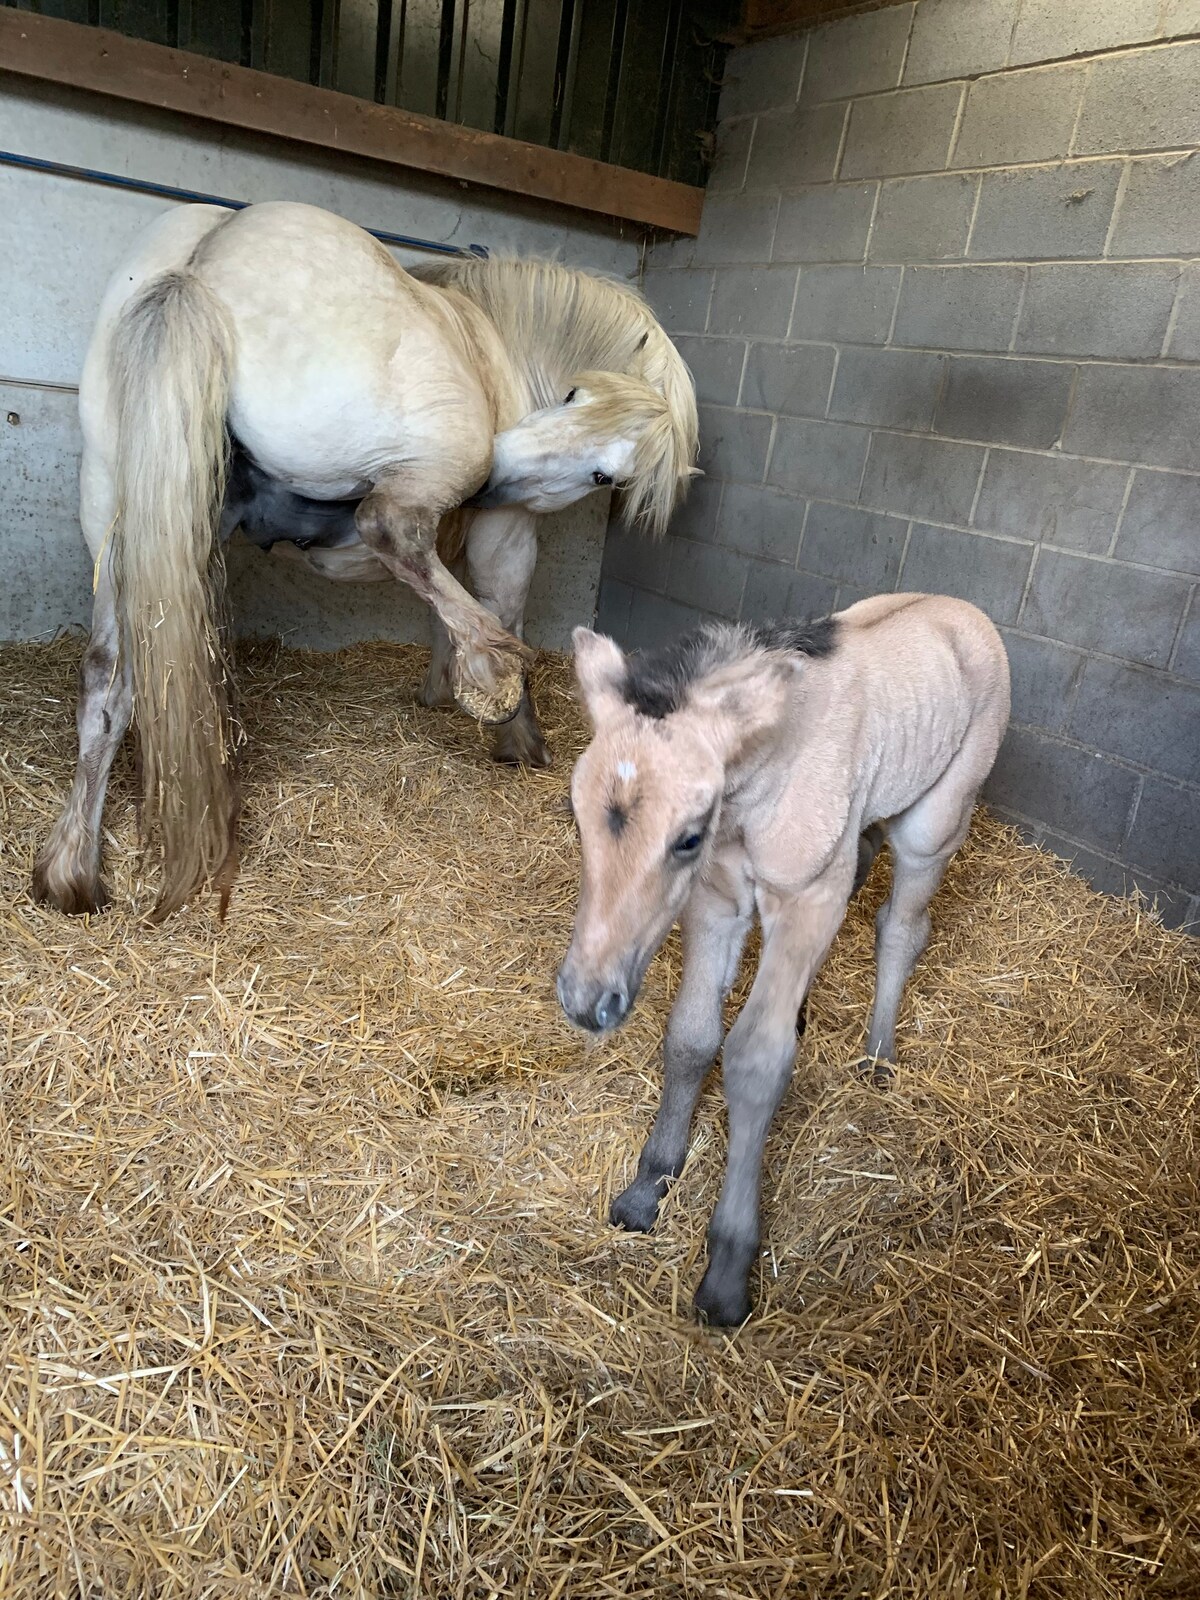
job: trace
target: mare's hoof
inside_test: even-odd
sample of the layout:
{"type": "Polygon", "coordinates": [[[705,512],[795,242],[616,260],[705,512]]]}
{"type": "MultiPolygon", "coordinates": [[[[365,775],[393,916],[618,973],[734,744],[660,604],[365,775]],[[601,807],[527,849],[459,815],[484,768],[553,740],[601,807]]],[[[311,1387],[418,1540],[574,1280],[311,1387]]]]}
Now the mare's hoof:
{"type": "Polygon", "coordinates": [[[67,915],[78,916],[101,913],[110,905],[110,896],[103,882],[99,878],[87,884],[56,880],[45,865],[40,862],[35,865],[31,886],[33,897],[37,902],[51,907],[67,915]]]}
{"type": "Polygon", "coordinates": [[[711,1268],[705,1275],[695,1295],[694,1302],[695,1309],[701,1321],[711,1326],[727,1327],[740,1326],[750,1316],[752,1307],[748,1288],[715,1281],[711,1268]]]}
{"type": "Polygon", "coordinates": [[[531,735],[518,725],[509,727],[503,727],[498,731],[493,749],[493,759],[501,764],[526,766],[532,768],[546,769],[552,765],[550,753],[543,739],[538,734],[531,735]]]}
{"type": "Polygon", "coordinates": [[[864,1057],[855,1064],[854,1071],[859,1078],[878,1090],[886,1090],[891,1087],[895,1079],[895,1069],[892,1064],[881,1058],[864,1057]]]}
{"type": "Polygon", "coordinates": [[[657,1219],[659,1199],[653,1186],[642,1186],[635,1182],[613,1200],[610,1209],[610,1222],[628,1231],[646,1233],[652,1230],[657,1219]]]}

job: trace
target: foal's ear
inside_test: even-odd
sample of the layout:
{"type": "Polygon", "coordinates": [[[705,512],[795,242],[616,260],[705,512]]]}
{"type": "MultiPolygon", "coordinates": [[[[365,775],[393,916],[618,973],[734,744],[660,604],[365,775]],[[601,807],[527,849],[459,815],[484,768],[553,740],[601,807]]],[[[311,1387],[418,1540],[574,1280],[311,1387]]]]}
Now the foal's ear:
{"type": "Polygon", "coordinates": [[[605,714],[621,704],[622,698],[619,686],[625,674],[626,667],[625,656],[612,639],[584,627],[576,627],[572,635],[575,657],[575,670],[587,710],[594,724],[605,714]]]}
{"type": "Polygon", "coordinates": [[[732,761],[757,738],[778,724],[785,710],[791,674],[787,663],[759,655],[731,662],[709,674],[694,685],[688,694],[687,710],[698,714],[709,738],[718,748],[724,761],[732,761]]]}

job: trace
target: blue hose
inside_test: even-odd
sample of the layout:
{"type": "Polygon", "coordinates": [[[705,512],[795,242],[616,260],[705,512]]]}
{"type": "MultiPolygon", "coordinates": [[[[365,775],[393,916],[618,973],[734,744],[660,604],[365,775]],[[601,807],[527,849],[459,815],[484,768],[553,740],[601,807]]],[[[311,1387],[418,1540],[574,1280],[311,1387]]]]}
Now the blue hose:
{"type": "MultiPolygon", "coordinates": [[[[217,205],[233,210],[245,209],[251,202],[231,199],[159,183],[0,150],[0,164],[62,176],[116,188],[157,195],[176,200],[217,205]]],[[[366,229],[373,237],[387,245],[452,256],[467,255],[488,260],[489,252],[486,247],[475,244],[460,246],[374,229],[366,229]]]]}

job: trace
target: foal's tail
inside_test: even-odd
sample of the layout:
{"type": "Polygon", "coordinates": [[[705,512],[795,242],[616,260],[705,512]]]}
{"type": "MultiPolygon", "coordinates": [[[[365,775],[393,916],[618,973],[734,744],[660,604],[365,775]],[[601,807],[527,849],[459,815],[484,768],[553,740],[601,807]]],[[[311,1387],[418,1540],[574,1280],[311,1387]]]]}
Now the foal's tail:
{"type": "Polygon", "coordinates": [[[183,269],[158,276],[126,306],[114,331],[110,364],[117,426],[116,515],[111,534],[123,648],[131,664],[147,824],[159,830],[163,878],[153,917],[161,920],[210,880],[220,890],[223,916],[237,866],[237,791],[232,759],[234,727],[223,635],[224,565],[217,534],[227,469],[226,413],[233,362],[232,330],[224,310],[196,275],[183,269]]]}

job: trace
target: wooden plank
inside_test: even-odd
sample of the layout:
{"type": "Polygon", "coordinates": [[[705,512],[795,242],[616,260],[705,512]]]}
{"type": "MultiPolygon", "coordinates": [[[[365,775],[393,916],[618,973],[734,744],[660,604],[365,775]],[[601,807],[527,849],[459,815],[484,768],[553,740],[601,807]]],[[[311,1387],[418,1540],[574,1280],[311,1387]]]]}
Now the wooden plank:
{"type": "Polygon", "coordinates": [[[741,18],[737,35],[739,42],[779,36],[802,31],[816,23],[855,13],[879,9],[902,2],[902,0],[742,0],[741,18]]]}
{"type": "Polygon", "coordinates": [[[463,127],[99,29],[0,7],[0,72],[66,86],[442,176],[691,236],[698,231],[704,195],[701,189],[578,156],[463,127]]]}

